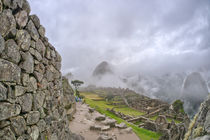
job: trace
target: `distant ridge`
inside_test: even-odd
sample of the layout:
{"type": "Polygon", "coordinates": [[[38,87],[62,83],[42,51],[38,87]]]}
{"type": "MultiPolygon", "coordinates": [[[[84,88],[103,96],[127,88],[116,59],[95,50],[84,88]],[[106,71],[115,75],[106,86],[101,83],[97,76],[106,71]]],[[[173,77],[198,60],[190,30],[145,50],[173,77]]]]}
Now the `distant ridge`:
{"type": "Polygon", "coordinates": [[[101,77],[107,74],[113,74],[113,71],[109,63],[105,61],[101,62],[101,63],[97,65],[92,74],[93,77],[96,77],[100,79],[101,77]]]}

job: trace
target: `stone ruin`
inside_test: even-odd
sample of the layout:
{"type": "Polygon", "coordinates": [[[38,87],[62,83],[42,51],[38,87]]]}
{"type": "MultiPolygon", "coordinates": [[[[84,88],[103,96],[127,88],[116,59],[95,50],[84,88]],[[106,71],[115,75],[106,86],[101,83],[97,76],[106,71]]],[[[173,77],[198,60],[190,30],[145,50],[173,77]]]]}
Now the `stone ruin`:
{"type": "Polygon", "coordinates": [[[122,112],[116,111],[115,112],[114,108],[111,109],[107,108],[106,110],[112,113],[118,117],[123,119],[124,120],[129,120],[133,118],[133,116],[123,114],[122,112]]]}
{"type": "Polygon", "coordinates": [[[143,115],[135,118],[131,116],[123,114],[123,113],[115,111],[114,109],[108,109],[106,110],[125,120],[131,123],[135,124],[135,123],[140,121],[141,123],[141,124],[137,126],[151,131],[157,132],[162,134],[160,140],[180,140],[184,138],[184,134],[186,133],[188,127],[188,123],[186,123],[190,120],[188,118],[184,118],[187,120],[182,123],[176,124],[173,120],[172,122],[168,122],[165,115],[159,115],[156,119],[155,121],[151,120],[147,117],[143,115]]]}
{"type": "Polygon", "coordinates": [[[187,124],[182,123],[176,124],[174,121],[170,122],[167,121],[166,116],[162,115],[159,115],[156,119],[155,121],[149,119],[143,116],[142,116],[128,120],[128,122],[134,123],[139,121],[142,122],[139,126],[139,127],[156,132],[161,133],[162,135],[160,139],[161,140],[182,140],[186,131],[188,126],[185,125],[187,124]]]}
{"type": "Polygon", "coordinates": [[[40,23],[39,18],[35,15],[29,15],[31,10],[27,0],[0,0],[0,140],[64,140],[83,139],[82,137],[74,134],[69,130],[69,122],[72,118],[72,116],[75,111],[75,105],[73,95],[73,91],[68,89],[70,88],[65,78],[64,78],[62,84],[62,76],[60,71],[61,67],[61,57],[45,36],[45,28],[40,23]]]}

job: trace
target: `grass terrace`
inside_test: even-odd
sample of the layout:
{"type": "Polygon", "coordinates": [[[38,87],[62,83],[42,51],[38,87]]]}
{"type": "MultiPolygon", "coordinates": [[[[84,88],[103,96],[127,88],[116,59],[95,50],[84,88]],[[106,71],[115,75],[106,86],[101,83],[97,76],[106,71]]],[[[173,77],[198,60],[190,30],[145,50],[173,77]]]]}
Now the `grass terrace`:
{"type": "Polygon", "coordinates": [[[85,97],[85,102],[91,107],[96,109],[99,113],[104,114],[109,117],[114,119],[118,122],[117,123],[125,122],[128,127],[131,127],[138,137],[143,140],[149,140],[154,139],[152,140],[157,140],[160,138],[161,134],[157,133],[141,128],[140,129],[137,125],[129,123],[126,121],[118,117],[112,113],[106,110],[108,108],[112,109],[111,108],[115,107],[115,110],[123,113],[127,115],[131,115],[136,116],[143,115],[143,113],[133,109],[126,106],[122,107],[123,106],[118,106],[110,105],[110,103],[101,97],[96,94],[90,93],[79,93],[85,97]]]}

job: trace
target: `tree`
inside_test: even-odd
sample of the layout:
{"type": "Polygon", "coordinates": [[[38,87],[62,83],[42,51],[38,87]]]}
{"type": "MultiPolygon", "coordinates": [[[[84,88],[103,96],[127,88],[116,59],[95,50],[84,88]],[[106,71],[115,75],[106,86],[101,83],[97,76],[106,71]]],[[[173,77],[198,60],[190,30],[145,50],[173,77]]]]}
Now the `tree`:
{"type": "Polygon", "coordinates": [[[108,101],[111,101],[114,97],[114,95],[110,93],[105,97],[108,101]]]}
{"type": "Polygon", "coordinates": [[[75,81],[71,81],[71,85],[72,83],[75,88],[76,96],[80,97],[78,96],[80,96],[79,93],[78,89],[80,85],[81,86],[83,83],[84,85],[84,82],[79,80],[73,80],[75,81]]]}
{"type": "Polygon", "coordinates": [[[172,104],[175,112],[178,113],[184,113],[184,109],[183,105],[184,103],[180,100],[176,100],[176,102],[175,100],[173,104],[172,104]]]}

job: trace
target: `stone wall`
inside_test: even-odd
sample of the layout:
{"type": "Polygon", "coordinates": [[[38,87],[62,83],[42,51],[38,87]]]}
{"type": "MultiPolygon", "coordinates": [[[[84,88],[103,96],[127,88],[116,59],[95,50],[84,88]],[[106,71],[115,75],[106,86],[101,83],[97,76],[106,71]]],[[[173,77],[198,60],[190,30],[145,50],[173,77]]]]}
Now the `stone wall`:
{"type": "Polygon", "coordinates": [[[0,0],[0,139],[3,140],[38,140],[66,140],[73,139],[78,136],[71,133],[68,126],[68,111],[74,106],[69,104],[73,103],[72,96],[73,93],[63,92],[61,71],[60,73],[61,65],[61,57],[45,36],[45,28],[40,23],[39,18],[35,15],[30,15],[30,8],[29,3],[25,0],[0,0]]]}

